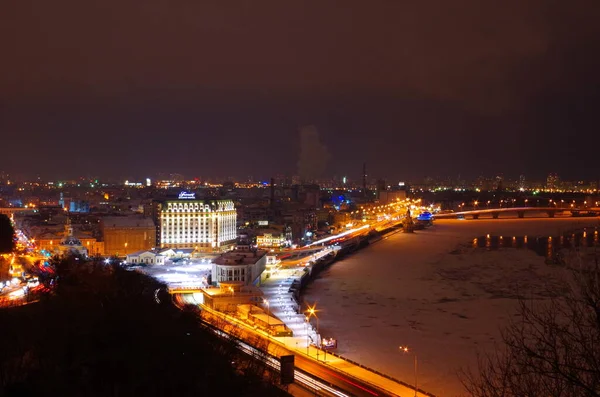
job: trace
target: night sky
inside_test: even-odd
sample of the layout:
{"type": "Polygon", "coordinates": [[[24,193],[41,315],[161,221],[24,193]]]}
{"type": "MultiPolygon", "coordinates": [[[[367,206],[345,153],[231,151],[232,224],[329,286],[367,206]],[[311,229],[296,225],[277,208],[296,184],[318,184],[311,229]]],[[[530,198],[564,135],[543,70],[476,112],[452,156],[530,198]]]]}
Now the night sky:
{"type": "Polygon", "coordinates": [[[296,174],[300,148],[299,127],[313,124],[330,155],[326,175],[358,177],[365,161],[370,175],[407,180],[431,176],[527,175],[528,179],[543,178],[549,172],[557,172],[563,178],[599,179],[600,163],[597,156],[600,139],[600,8],[599,0],[581,1],[476,0],[428,1],[375,0],[306,1],[104,0],[11,0],[3,2],[0,18],[0,170],[46,178],[68,178],[83,175],[106,177],[145,177],[161,172],[178,172],[188,176],[265,178],[277,174],[296,174]]]}

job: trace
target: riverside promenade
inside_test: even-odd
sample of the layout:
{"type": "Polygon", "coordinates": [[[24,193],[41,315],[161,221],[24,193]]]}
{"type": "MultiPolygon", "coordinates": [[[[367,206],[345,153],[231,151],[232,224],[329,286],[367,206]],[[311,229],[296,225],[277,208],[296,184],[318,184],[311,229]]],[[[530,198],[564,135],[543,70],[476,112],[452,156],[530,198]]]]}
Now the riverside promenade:
{"type": "MultiPolygon", "coordinates": [[[[393,395],[403,397],[426,396],[432,397],[434,395],[421,390],[415,393],[414,386],[388,376],[382,373],[330,352],[317,348],[320,338],[317,332],[318,323],[314,315],[310,317],[302,311],[301,304],[295,300],[291,287],[295,281],[299,284],[301,277],[305,274],[304,266],[310,261],[314,261],[315,257],[311,256],[306,258],[306,263],[295,263],[295,267],[280,268],[261,285],[261,289],[264,293],[265,307],[273,315],[277,317],[287,325],[294,333],[294,337],[271,337],[271,340],[279,344],[295,354],[309,358],[324,367],[347,375],[393,395]]],[[[413,379],[413,374],[407,374],[406,379],[413,379]]]]}

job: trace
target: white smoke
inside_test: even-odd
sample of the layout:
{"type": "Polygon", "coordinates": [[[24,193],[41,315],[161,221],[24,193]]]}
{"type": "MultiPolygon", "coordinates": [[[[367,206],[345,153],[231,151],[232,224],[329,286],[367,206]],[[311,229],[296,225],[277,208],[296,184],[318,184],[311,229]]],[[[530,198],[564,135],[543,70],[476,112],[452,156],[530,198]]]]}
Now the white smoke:
{"type": "Polygon", "coordinates": [[[317,128],[313,125],[301,127],[299,131],[300,135],[300,148],[299,159],[297,164],[298,168],[298,172],[303,182],[313,182],[322,176],[326,170],[328,162],[331,156],[325,144],[321,142],[317,128]]]}

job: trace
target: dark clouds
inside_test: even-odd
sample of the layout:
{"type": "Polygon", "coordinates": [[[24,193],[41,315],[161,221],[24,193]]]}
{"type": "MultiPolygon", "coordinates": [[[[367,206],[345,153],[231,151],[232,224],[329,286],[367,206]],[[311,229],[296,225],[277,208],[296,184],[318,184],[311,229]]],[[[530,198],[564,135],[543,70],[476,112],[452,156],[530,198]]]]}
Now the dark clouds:
{"type": "MultiPolygon", "coordinates": [[[[43,168],[48,174],[64,172],[69,152],[78,172],[118,176],[126,170],[144,175],[163,169],[205,175],[242,175],[294,172],[298,126],[315,124],[332,153],[331,174],[359,174],[362,161],[369,161],[371,173],[406,178],[430,174],[498,172],[542,175],[549,171],[595,178],[600,172],[592,160],[580,169],[571,165],[576,160],[593,157],[592,146],[564,140],[565,135],[596,142],[600,56],[600,8],[595,1],[487,1],[473,0],[410,2],[385,0],[373,1],[284,2],[278,1],[69,1],[12,1],[4,5],[0,18],[0,133],[10,141],[25,135],[32,137],[29,149],[35,160],[26,161],[20,170],[32,172],[43,168]],[[102,162],[112,152],[120,166],[102,162]],[[400,152],[401,160],[389,161],[400,152]],[[165,144],[172,148],[165,156],[165,144]]],[[[0,162],[0,168],[13,171],[22,154],[16,150],[0,162]]]]}

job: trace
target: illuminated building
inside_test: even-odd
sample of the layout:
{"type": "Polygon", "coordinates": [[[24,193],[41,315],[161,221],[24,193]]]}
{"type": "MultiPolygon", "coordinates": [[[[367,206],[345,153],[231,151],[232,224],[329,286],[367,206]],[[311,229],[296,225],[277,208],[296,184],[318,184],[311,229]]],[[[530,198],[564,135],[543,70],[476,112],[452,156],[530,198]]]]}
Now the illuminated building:
{"type": "Polygon", "coordinates": [[[109,256],[113,255],[123,257],[131,253],[144,250],[150,250],[156,246],[156,228],[152,219],[147,217],[137,216],[114,216],[112,217],[106,217],[101,220],[101,229],[104,240],[104,247],[105,255],[109,256]]]}
{"type": "Polygon", "coordinates": [[[546,183],[546,189],[551,191],[559,189],[559,184],[560,180],[558,175],[555,173],[550,173],[547,178],[546,183]]]}
{"type": "Polygon", "coordinates": [[[81,255],[95,256],[104,254],[104,243],[89,235],[81,233],[75,234],[68,218],[63,234],[44,233],[36,236],[31,240],[35,245],[38,250],[43,251],[51,255],[59,255],[63,256],[71,253],[75,253],[81,255]]]}
{"type": "Polygon", "coordinates": [[[126,258],[127,263],[134,264],[142,264],[140,263],[163,265],[166,257],[160,253],[152,251],[142,250],[143,251],[138,251],[127,255],[126,258]]]}
{"type": "Polygon", "coordinates": [[[74,236],[72,227],[68,218],[65,227],[65,235],[57,245],[58,252],[62,256],[74,255],[78,255],[87,256],[88,252],[86,248],[83,244],[78,238],[74,236]]]}
{"type": "Polygon", "coordinates": [[[213,261],[212,274],[212,282],[220,285],[223,283],[238,283],[245,286],[254,285],[260,285],[261,277],[266,267],[267,257],[265,250],[253,250],[248,246],[238,246],[236,250],[224,253],[213,261]]]}
{"type": "Polygon", "coordinates": [[[236,219],[237,215],[233,200],[196,200],[194,193],[181,192],[178,199],[155,202],[155,214],[158,226],[157,240],[161,247],[182,248],[192,248],[200,251],[217,250],[234,243],[237,235],[236,219]]]}
{"type": "Polygon", "coordinates": [[[280,231],[275,231],[273,232],[264,232],[260,235],[256,235],[256,245],[260,248],[280,248],[285,246],[287,241],[284,233],[280,231]]]}

